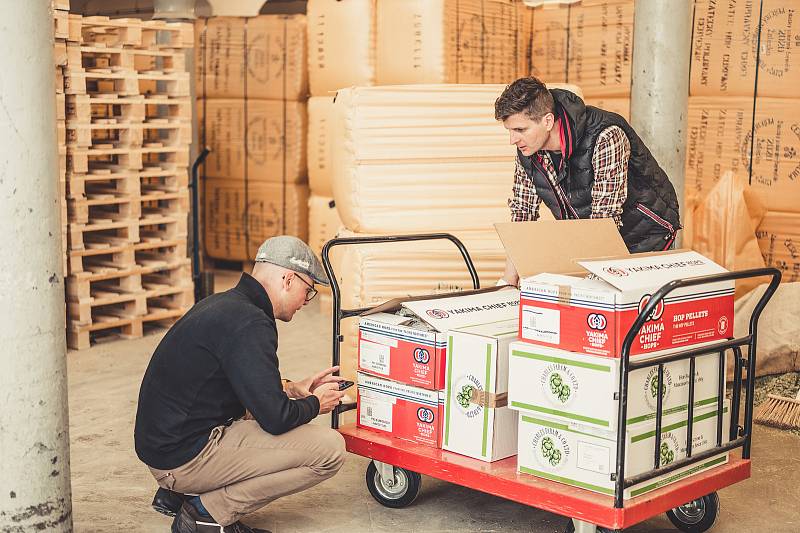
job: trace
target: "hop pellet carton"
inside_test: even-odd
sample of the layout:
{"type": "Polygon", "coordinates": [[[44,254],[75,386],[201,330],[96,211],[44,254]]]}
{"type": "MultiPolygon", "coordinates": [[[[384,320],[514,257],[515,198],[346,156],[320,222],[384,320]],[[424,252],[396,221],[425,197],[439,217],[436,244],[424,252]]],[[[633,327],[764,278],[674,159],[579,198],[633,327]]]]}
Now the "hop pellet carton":
{"type": "Polygon", "coordinates": [[[372,309],[359,319],[359,346],[358,367],[360,371],[429,390],[442,390],[445,385],[445,352],[448,330],[512,319],[518,315],[519,291],[510,287],[392,300],[372,309]]]}
{"type": "Polygon", "coordinates": [[[387,433],[394,437],[441,449],[442,439],[442,428],[443,392],[427,390],[358,372],[357,426],[387,433]]]}
{"type": "Polygon", "coordinates": [[[447,351],[443,449],[490,462],[515,455],[517,444],[517,414],[508,407],[508,346],[517,338],[517,319],[448,331],[447,351]]]}
{"type": "MultiPolygon", "coordinates": [[[[517,341],[509,345],[509,367],[508,404],[511,409],[525,411],[533,416],[550,418],[561,423],[577,423],[604,430],[615,430],[618,426],[618,402],[621,359],[575,353],[517,341]]],[[[631,426],[655,419],[658,396],[658,366],[629,371],[626,425],[631,426]]],[[[664,416],[687,411],[689,402],[690,360],[679,360],[665,364],[661,389],[662,411],[664,416]]],[[[719,395],[720,358],[716,351],[696,358],[694,377],[694,408],[697,410],[717,402],[719,395]]],[[[654,353],[635,357],[638,362],[664,353],[654,353]]]]}
{"type": "MultiPolygon", "coordinates": [[[[605,432],[575,424],[567,424],[520,411],[518,453],[518,468],[520,472],[609,495],[614,495],[614,483],[612,476],[616,470],[617,432],[605,432]]],[[[631,477],[653,469],[655,452],[655,428],[651,420],[630,426],[626,431],[625,462],[625,477],[631,477]]],[[[660,465],[664,466],[686,457],[687,421],[686,413],[678,413],[664,417],[659,450],[660,465]]],[[[623,498],[628,499],[656,489],[727,462],[729,452],[723,452],[698,463],[689,465],[625,489],[623,498]]],[[[715,447],[717,440],[717,406],[713,405],[694,412],[692,435],[692,451],[694,455],[715,447]]],[[[727,443],[730,424],[727,399],[723,408],[722,442],[727,443]]]]}
{"type": "MultiPolygon", "coordinates": [[[[624,339],[640,312],[659,288],[673,280],[727,272],[724,268],[695,251],[679,251],[616,255],[592,253],[592,248],[584,246],[587,239],[610,239],[622,242],[615,227],[613,236],[601,226],[587,227],[588,234],[578,242],[570,240],[567,224],[590,221],[555,221],[553,228],[544,222],[496,224],[498,233],[521,278],[520,340],[559,349],[609,357],[620,357],[624,339]],[[561,260],[551,260],[555,252],[562,255],[561,260]]],[[[681,348],[700,343],[728,338],[732,335],[734,281],[723,281],[675,289],[661,301],[637,334],[631,347],[631,355],[681,348]]],[[[603,251],[595,244],[593,252],[603,251]]]]}

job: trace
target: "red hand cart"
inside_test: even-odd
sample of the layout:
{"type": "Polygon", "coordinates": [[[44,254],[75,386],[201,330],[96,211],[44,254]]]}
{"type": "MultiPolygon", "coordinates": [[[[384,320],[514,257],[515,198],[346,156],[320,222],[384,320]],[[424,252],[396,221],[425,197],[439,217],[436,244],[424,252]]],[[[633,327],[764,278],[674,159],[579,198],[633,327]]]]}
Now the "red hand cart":
{"type": "MultiPolygon", "coordinates": [[[[571,518],[564,532],[590,533],[619,531],[665,512],[675,527],[684,532],[701,533],[712,527],[719,513],[718,490],[750,477],[754,386],[758,318],[780,283],[781,272],[773,268],[762,268],[672,281],[653,294],[626,336],[621,354],[618,420],[626,420],[629,372],[641,368],[658,367],[658,390],[662,389],[664,364],[679,360],[690,360],[690,376],[694,376],[695,358],[715,353],[720,357],[716,447],[697,454],[691,453],[694,381],[690,380],[687,422],[687,457],[662,466],[659,457],[662,421],[662,396],[657,394],[654,469],[635,476],[625,477],[625,424],[618,424],[616,467],[610,478],[615,484],[614,497],[517,472],[516,456],[489,463],[444,450],[424,446],[351,425],[339,426],[339,414],[354,408],[355,404],[342,405],[332,413],[332,426],[344,436],[348,451],[371,459],[366,472],[366,483],[370,493],[382,505],[392,508],[406,507],[414,501],[421,487],[421,474],[447,481],[571,518]],[[665,296],[677,288],[722,281],[764,276],[771,277],[769,285],[750,316],[748,335],[645,360],[630,361],[630,348],[638,331],[665,296]],[[731,456],[727,463],[636,497],[623,500],[624,489],[725,452],[741,448],[741,457],[731,456]],[[730,411],[731,425],[727,443],[723,437],[723,402],[726,387],[725,358],[730,355],[734,361],[730,411]],[[744,390],[744,414],[739,413],[744,390]]],[[[333,305],[333,366],[340,363],[341,320],[358,316],[370,308],[341,309],[341,294],[329,257],[330,250],[337,246],[433,240],[449,240],[459,249],[476,289],[480,286],[478,276],[468,251],[460,240],[446,233],[396,236],[338,238],[327,242],[322,251],[323,265],[331,282],[333,305]]]]}

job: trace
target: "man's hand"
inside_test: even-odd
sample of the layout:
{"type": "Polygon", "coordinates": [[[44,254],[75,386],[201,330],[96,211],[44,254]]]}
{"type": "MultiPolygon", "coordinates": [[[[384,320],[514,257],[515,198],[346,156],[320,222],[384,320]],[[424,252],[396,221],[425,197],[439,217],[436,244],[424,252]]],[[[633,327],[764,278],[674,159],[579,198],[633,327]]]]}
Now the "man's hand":
{"type": "Polygon", "coordinates": [[[328,382],[316,387],[313,394],[319,399],[320,407],[319,414],[325,414],[331,412],[341,401],[346,392],[338,390],[338,382],[328,382]]]}
{"type": "Polygon", "coordinates": [[[314,393],[318,387],[324,384],[333,383],[337,384],[345,378],[331,375],[339,370],[340,366],[334,366],[304,379],[300,381],[288,383],[286,389],[287,395],[291,398],[298,399],[307,397],[314,393]]]}

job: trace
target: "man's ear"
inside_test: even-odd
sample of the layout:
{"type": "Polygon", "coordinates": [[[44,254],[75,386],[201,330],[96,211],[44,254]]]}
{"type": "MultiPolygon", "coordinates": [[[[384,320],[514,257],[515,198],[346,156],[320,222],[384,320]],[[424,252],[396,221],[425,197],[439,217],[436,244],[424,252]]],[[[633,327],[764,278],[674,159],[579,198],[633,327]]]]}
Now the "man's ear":
{"type": "Polygon", "coordinates": [[[282,277],[282,287],[284,291],[288,291],[290,288],[291,283],[292,273],[285,273],[282,277]]]}
{"type": "Polygon", "coordinates": [[[545,126],[547,130],[548,131],[552,130],[555,121],[554,114],[552,113],[548,113],[542,118],[545,122],[545,126]]]}

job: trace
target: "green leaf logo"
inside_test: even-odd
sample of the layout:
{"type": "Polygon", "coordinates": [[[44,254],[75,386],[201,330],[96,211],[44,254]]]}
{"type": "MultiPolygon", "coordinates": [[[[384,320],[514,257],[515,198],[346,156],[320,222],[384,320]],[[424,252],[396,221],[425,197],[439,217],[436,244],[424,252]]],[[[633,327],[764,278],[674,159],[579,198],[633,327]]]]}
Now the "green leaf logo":
{"type": "Polygon", "coordinates": [[[662,442],[659,450],[660,454],[660,465],[663,466],[667,465],[673,462],[675,458],[675,454],[674,453],[666,442],[662,442]]]}
{"type": "Polygon", "coordinates": [[[460,405],[466,410],[469,406],[474,388],[472,385],[463,385],[461,391],[457,395],[457,400],[460,405]]]}
{"type": "Polygon", "coordinates": [[[562,403],[566,403],[571,394],[571,388],[564,381],[560,374],[555,372],[550,375],[549,384],[551,393],[557,397],[562,403]]]}
{"type": "Polygon", "coordinates": [[[547,459],[551,466],[555,467],[561,462],[562,458],[562,452],[556,448],[551,438],[549,437],[544,437],[541,442],[541,449],[543,456],[547,459]]]}
{"type": "MultiPolygon", "coordinates": [[[[656,398],[657,391],[658,387],[658,375],[656,374],[651,378],[650,385],[650,389],[651,397],[656,398]]],[[[666,384],[662,382],[661,393],[662,399],[666,393],[666,384]]]]}

